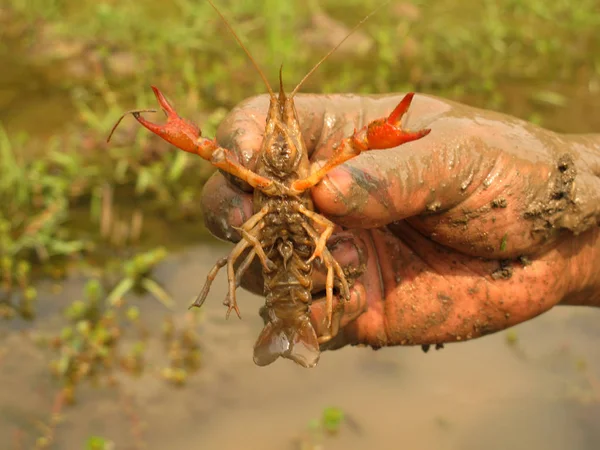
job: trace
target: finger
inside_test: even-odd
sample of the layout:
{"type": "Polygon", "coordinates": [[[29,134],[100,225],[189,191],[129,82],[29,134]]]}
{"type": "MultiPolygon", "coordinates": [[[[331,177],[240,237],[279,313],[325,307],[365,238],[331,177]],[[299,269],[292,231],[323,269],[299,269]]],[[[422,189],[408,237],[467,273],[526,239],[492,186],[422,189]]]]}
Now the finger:
{"type": "MultiPolygon", "coordinates": [[[[336,218],[338,223],[350,225],[359,223],[364,227],[376,227],[429,211],[434,212],[451,208],[469,196],[474,188],[481,184],[492,166],[496,155],[474,149],[462,105],[451,106],[447,101],[416,95],[402,126],[406,130],[433,129],[428,136],[393,149],[366,152],[331,171],[324,181],[313,189],[313,197],[318,208],[325,214],[336,218]]],[[[381,99],[370,99],[363,102],[360,121],[353,125],[357,128],[364,126],[374,119],[387,116],[401,97],[386,97],[381,99]]],[[[327,143],[318,149],[313,158],[314,164],[321,164],[330,156],[332,143],[327,143]]]]}
{"type": "MultiPolygon", "coordinates": [[[[333,302],[334,311],[339,311],[339,313],[334,313],[333,320],[336,321],[335,326],[338,330],[337,335],[330,341],[321,347],[321,350],[331,350],[340,348],[348,344],[352,343],[352,338],[346,335],[345,328],[367,310],[367,298],[364,286],[360,282],[356,282],[351,290],[349,300],[340,304],[339,297],[335,296],[333,302]]],[[[319,298],[312,302],[310,313],[312,323],[318,336],[328,335],[331,331],[327,325],[327,317],[326,302],[324,298],[319,298]]]]}
{"type": "MultiPolygon", "coordinates": [[[[363,230],[360,241],[365,247],[361,254],[364,258],[363,273],[352,285],[350,301],[342,303],[343,309],[339,318],[339,331],[340,337],[335,337],[333,341],[324,346],[325,349],[339,348],[339,345],[367,343],[373,346],[383,346],[387,340],[386,327],[383,319],[385,306],[382,300],[384,295],[378,259],[371,237],[371,232],[363,230]]],[[[326,314],[326,302],[323,296],[316,297],[311,306],[311,317],[319,335],[325,335],[328,331],[325,326],[326,314]]],[[[334,298],[334,308],[338,305],[339,299],[334,298]]]]}
{"type": "Polygon", "coordinates": [[[202,207],[204,222],[208,230],[216,237],[220,239],[232,242],[238,242],[241,238],[239,232],[233,227],[239,227],[253,215],[252,195],[242,192],[230,184],[220,172],[215,172],[204,185],[202,196],[202,207]]]}
{"type": "MultiPolygon", "coordinates": [[[[475,256],[513,258],[530,251],[545,240],[551,242],[556,236],[539,229],[544,225],[538,218],[544,215],[539,206],[551,202],[557,186],[565,186],[554,198],[569,192],[573,185],[570,176],[564,174],[574,167],[568,164],[568,155],[558,159],[551,155],[565,151],[560,136],[515,118],[429,97],[416,96],[403,127],[410,129],[431,128],[431,133],[424,138],[390,150],[367,152],[333,170],[312,192],[317,209],[340,225],[374,228],[407,218],[425,234],[452,248],[475,256]]],[[[385,97],[377,107],[372,101],[364,101],[362,124],[370,121],[391,98],[385,97]]],[[[316,151],[313,157],[315,164],[321,164],[330,154],[326,145],[316,151]]]]}
{"type": "Polygon", "coordinates": [[[377,332],[384,326],[386,330],[387,345],[409,345],[438,343],[468,340],[502,330],[535,317],[553,307],[569,289],[570,277],[564,276],[567,271],[564,258],[557,257],[562,251],[555,249],[535,260],[528,267],[515,263],[500,264],[496,261],[471,257],[451,251],[430,241],[403,222],[400,226],[403,238],[399,239],[386,229],[373,231],[373,240],[379,256],[381,277],[381,282],[385,289],[384,320],[378,317],[369,318],[370,310],[358,319],[364,336],[377,332]]]}
{"type": "MultiPolygon", "coordinates": [[[[363,273],[367,258],[368,249],[364,239],[368,239],[368,232],[363,230],[349,230],[345,231],[336,231],[328,241],[327,246],[333,257],[351,278],[356,279],[363,273]]],[[[322,292],[325,288],[327,271],[324,264],[317,264],[312,275],[313,285],[312,292],[317,293],[322,292]]]]}

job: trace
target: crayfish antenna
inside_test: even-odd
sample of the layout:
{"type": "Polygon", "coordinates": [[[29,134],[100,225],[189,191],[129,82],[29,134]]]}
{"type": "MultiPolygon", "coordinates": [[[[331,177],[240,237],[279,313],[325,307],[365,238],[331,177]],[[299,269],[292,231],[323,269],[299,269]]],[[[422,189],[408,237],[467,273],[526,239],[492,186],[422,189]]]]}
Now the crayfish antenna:
{"type": "Polygon", "coordinates": [[[137,109],[139,110],[134,110],[128,111],[122,114],[118,120],[116,122],[110,132],[107,138],[106,142],[109,143],[114,133],[121,122],[127,115],[134,115],[142,113],[149,113],[147,112],[154,113],[158,111],[154,109],[137,109]]]}
{"type": "Polygon", "coordinates": [[[347,35],[332,49],[318,62],[315,65],[302,79],[297,85],[289,96],[293,98],[300,88],[309,77],[319,68],[321,64],[329,58],[350,36],[354,34],[355,31],[359,29],[361,25],[365,22],[372,16],[377,13],[380,9],[390,3],[391,0],[389,0],[382,3],[355,25],[347,35]]]}
{"type": "Polygon", "coordinates": [[[252,56],[250,52],[242,42],[237,34],[224,16],[219,9],[215,5],[212,0],[207,0],[220,17],[235,39],[240,46],[246,54],[259,74],[263,81],[272,100],[277,99],[266,77],[263,72],[260,68],[258,64],[252,56]]]}
{"type": "Polygon", "coordinates": [[[286,99],[286,97],[283,85],[282,72],[283,68],[283,64],[281,64],[279,71],[279,101],[282,105],[286,99]]]}

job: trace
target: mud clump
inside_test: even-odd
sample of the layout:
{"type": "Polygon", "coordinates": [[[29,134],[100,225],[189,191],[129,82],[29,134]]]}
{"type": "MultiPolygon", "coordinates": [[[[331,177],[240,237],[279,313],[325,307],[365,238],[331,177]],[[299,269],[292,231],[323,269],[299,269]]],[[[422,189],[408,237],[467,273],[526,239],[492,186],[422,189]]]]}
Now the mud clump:
{"type": "Polygon", "coordinates": [[[500,197],[496,199],[494,199],[491,203],[491,207],[496,209],[497,208],[506,208],[508,204],[507,201],[504,197],[500,197]]]}
{"type": "Polygon", "coordinates": [[[492,272],[491,277],[495,280],[503,279],[507,280],[511,278],[513,273],[513,269],[510,264],[509,260],[501,260],[499,268],[492,272]]]}
{"type": "MultiPolygon", "coordinates": [[[[421,348],[424,353],[426,353],[428,352],[430,348],[430,344],[423,344],[422,343],[421,348]]],[[[436,343],[435,346],[435,350],[440,350],[444,348],[444,344],[442,343],[436,343]]]]}
{"type": "Polygon", "coordinates": [[[544,199],[532,202],[524,213],[524,218],[533,221],[534,224],[533,233],[548,233],[556,227],[557,223],[561,217],[569,212],[569,209],[574,209],[573,193],[574,183],[577,173],[573,158],[570,154],[563,154],[558,158],[557,165],[557,171],[551,180],[549,180],[547,192],[544,199]]]}
{"type": "Polygon", "coordinates": [[[436,201],[431,203],[426,206],[426,211],[431,213],[435,213],[440,211],[441,209],[441,203],[438,201],[436,201]]]}
{"type": "Polygon", "coordinates": [[[531,265],[532,263],[529,257],[524,255],[522,255],[518,257],[518,261],[525,267],[531,265]]]}

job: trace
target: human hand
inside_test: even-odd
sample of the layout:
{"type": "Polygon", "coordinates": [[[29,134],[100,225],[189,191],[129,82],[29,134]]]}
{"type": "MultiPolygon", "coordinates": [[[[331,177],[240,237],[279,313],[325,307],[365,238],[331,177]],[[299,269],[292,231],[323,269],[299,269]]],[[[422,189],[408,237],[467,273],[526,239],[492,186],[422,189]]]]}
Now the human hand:
{"type": "MultiPolygon", "coordinates": [[[[416,95],[402,127],[411,130],[432,128],[428,137],[388,150],[367,152],[329,172],[328,176],[311,190],[316,209],[340,226],[327,244],[336,259],[352,271],[367,263],[363,274],[356,280],[340,321],[341,331],[325,348],[338,348],[347,344],[365,344],[377,348],[389,345],[433,344],[466,340],[492,333],[533,318],[560,303],[600,305],[600,135],[572,136],[556,134],[515,118],[429,96],[416,95]]],[[[373,97],[297,95],[295,103],[312,163],[323,163],[332,152],[332,146],[373,119],[388,116],[403,95],[373,97]]],[[[241,239],[236,230],[252,213],[252,189],[238,180],[216,172],[206,185],[202,199],[206,225],[215,236],[232,241],[241,239]]],[[[261,143],[269,97],[259,95],[242,103],[230,113],[218,129],[218,144],[233,151],[241,163],[252,169],[261,143]]],[[[314,299],[310,312],[317,334],[325,334],[324,274],[317,271],[314,276],[314,299]]],[[[257,263],[246,275],[241,286],[256,293],[263,294],[261,270],[257,263]]]]}

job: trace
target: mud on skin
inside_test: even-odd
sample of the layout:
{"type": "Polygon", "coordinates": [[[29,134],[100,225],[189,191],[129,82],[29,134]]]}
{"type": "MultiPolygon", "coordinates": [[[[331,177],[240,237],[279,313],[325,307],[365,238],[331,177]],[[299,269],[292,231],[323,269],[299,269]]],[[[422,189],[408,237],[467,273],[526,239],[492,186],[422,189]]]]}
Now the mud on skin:
{"type": "MultiPolygon", "coordinates": [[[[330,172],[311,192],[317,210],[341,225],[331,237],[342,231],[351,232],[366,256],[366,270],[355,283],[353,303],[346,305],[358,319],[343,317],[344,326],[334,348],[348,344],[367,344],[373,347],[396,344],[417,345],[466,340],[497,331],[534,317],[557,304],[600,304],[599,285],[598,225],[600,214],[600,135],[560,135],[506,115],[478,109],[434,97],[416,96],[404,126],[409,129],[432,128],[427,140],[410,143],[399,149],[365,154],[330,172]]],[[[396,104],[401,95],[375,97],[298,95],[296,103],[312,163],[321,165],[331,152],[331,142],[385,113],[396,104]]],[[[259,124],[264,120],[266,97],[251,98],[232,111],[219,130],[219,140],[241,135],[244,142],[235,145],[252,155],[261,139],[259,124]]],[[[231,210],[222,213],[232,221],[214,221],[208,224],[212,232],[222,237],[231,225],[239,226],[242,215],[231,211],[246,209],[251,197],[230,185],[217,173],[212,190],[206,190],[207,206],[226,198],[231,210]],[[242,206],[230,201],[239,196],[242,206]]],[[[313,308],[313,319],[316,324],[321,320],[318,303],[313,308]]],[[[358,255],[349,248],[347,260],[358,261],[358,255]]],[[[344,258],[341,250],[335,257],[344,258]]]]}

